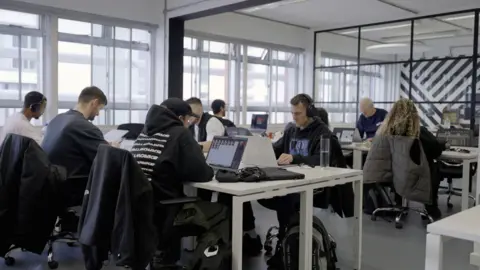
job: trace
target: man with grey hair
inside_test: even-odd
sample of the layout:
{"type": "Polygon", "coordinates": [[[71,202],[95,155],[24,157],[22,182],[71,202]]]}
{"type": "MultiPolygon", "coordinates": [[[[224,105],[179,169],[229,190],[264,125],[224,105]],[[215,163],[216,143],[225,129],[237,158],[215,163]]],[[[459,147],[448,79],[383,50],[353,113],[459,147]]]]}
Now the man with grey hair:
{"type": "Polygon", "coordinates": [[[388,113],[386,110],[379,108],[375,108],[374,104],[370,98],[362,98],[360,101],[360,110],[361,114],[357,122],[356,127],[359,131],[361,137],[364,138],[364,135],[366,135],[366,138],[369,139],[373,138],[378,128],[382,123],[386,117],[388,113]]]}

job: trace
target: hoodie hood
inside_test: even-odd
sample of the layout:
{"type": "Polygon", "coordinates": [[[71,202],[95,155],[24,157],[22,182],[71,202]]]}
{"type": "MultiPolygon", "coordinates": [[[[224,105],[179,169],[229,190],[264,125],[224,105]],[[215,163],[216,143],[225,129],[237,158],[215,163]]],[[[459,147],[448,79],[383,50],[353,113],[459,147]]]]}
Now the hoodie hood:
{"type": "Polygon", "coordinates": [[[318,134],[331,134],[331,133],[327,125],[320,120],[319,118],[315,117],[314,117],[312,122],[302,129],[298,127],[294,126],[295,132],[295,137],[299,137],[306,138],[304,137],[312,138],[312,136],[314,136],[318,134]]]}
{"type": "Polygon", "coordinates": [[[152,135],[156,133],[161,132],[165,133],[165,131],[173,127],[179,126],[183,128],[183,123],[172,111],[165,107],[157,105],[152,105],[147,114],[146,119],[144,130],[144,133],[148,135],[152,135]]]}

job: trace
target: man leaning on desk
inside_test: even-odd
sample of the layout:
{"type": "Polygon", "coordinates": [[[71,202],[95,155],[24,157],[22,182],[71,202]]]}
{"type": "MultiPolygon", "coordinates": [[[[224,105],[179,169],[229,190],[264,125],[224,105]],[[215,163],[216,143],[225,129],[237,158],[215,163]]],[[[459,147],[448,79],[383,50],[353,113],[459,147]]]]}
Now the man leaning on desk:
{"type": "MultiPolygon", "coordinates": [[[[316,112],[312,98],[305,94],[299,94],[291,99],[291,111],[295,125],[285,130],[283,137],[273,144],[274,149],[279,165],[299,164],[303,164],[311,166],[316,166],[320,164],[320,138],[330,138],[330,166],[339,167],[346,167],[345,160],[338,140],[325,123],[315,116],[316,112]]],[[[327,208],[330,204],[335,211],[341,216],[349,217],[353,216],[354,199],[353,194],[353,189],[351,184],[347,184],[326,189],[321,193],[315,195],[314,202],[314,207],[327,208]]],[[[292,194],[281,197],[277,197],[270,199],[260,200],[259,203],[265,207],[276,211],[279,224],[279,242],[281,242],[291,218],[298,212],[299,206],[299,194],[292,194]]],[[[277,249],[274,256],[267,262],[270,266],[275,267],[281,262],[280,253],[281,245],[277,245],[277,249]]]]}

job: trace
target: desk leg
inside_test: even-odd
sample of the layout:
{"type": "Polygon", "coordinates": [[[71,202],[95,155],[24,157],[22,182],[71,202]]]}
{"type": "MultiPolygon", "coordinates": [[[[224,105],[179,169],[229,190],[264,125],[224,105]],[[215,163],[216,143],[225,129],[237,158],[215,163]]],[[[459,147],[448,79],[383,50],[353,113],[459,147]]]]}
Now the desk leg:
{"type": "Polygon", "coordinates": [[[237,196],[233,196],[232,199],[233,200],[232,205],[232,221],[231,219],[232,226],[232,232],[231,230],[232,236],[232,270],[242,270],[242,265],[243,261],[242,260],[243,256],[242,252],[243,252],[242,248],[243,234],[243,202],[239,200],[237,196]]]}
{"type": "Polygon", "coordinates": [[[354,150],[353,153],[353,169],[362,170],[362,158],[363,154],[362,151],[358,150],[354,150]]]}
{"type": "Polygon", "coordinates": [[[461,210],[463,211],[469,208],[469,188],[470,168],[470,161],[466,160],[463,162],[462,169],[463,167],[462,174],[462,187],[461,206],[461,210]]]}
{"type": "Polygon", "coordinates": [[[443,241],[442,236],[428,233],[430,234],[427,234],[426,249],[425,266],[425,270],[442,270],[443,268],[443,241]]]}
{"type": "Polygon", "coordinates": [[[361,269],[362,261],[362,236],[363,232],[362,228],[363,206],[363,181],[356,181],[353,183],[354,187],[355,205],[354,212],[355,218],[353,230],[353,234],[354,238],[353,243],[353,251],[354,257],[353,259],[355,264],[353,269],[359,270],[361,269]]]}
{"type": "Polygon", "coordinates": [[[299,269],[312,269],[312,241],[313,207],[313,191],[311,189],[301,193],[300,218],[300,239],[299,262],[299,269]]]}

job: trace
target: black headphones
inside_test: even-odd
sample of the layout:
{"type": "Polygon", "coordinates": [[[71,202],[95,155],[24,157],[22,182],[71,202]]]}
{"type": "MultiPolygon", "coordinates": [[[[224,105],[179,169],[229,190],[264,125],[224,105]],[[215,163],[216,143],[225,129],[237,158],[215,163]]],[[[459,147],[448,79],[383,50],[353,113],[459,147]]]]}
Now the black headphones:
{"type": "Polygon", "coordinates": [[[41,101],[38,103],[31,104],[29,108],[30,108],[31,112],[35,113],[40,111],[41,105],[45,104],[46,98],[43,96],[41,101]]]}
{"type": "Polygon", "coordinates": [[[307,106],[307,108],[306,113],[307,117],[314,117],[316,114],[316,110],[313,99],[308,95],[303,93],[302,93],[298,96],[302,98],[302,102],[306,104],[307,106]]]}

